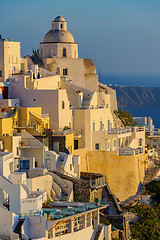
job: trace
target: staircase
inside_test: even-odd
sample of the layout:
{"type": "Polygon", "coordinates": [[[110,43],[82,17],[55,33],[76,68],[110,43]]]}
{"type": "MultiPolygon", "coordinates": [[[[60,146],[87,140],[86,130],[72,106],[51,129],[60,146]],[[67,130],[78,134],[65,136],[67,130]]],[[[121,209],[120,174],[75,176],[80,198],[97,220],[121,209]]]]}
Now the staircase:
{"type": "Polygon", "coordinates": [[[117,209],[116,209],[112,200],[111,201],[107,193],[106,187],[105,186],[103,193],[103,200],[104,198],[109,205],[109,215],[118,215],[117,209]]]}
{"type": "Polygon", "coordinates": [[[155,178],[157,174],[160,169],[160,167],[158,167],[150,169],[148,173],[146,173],[143,183],[145,185],[155,178]]]}
{"type": "Polygon", "coordinates": [[[67,201],[68,196],[73,187],[73,183],[71,181],[60,178],[59,176],[52,172],[50,172],[48,173],[52,176],[53,180],[53,185],[52,187],[56,195],[56,197],[58,200],[59,201],[67,201]]]}
{"type": "Polygon", "coordinates": [[[19,238],[21,239],[21,228],[24,222],[24,219],[19,219],[19,221],[14,231],[15,233],[19,234],[19,238]]]}

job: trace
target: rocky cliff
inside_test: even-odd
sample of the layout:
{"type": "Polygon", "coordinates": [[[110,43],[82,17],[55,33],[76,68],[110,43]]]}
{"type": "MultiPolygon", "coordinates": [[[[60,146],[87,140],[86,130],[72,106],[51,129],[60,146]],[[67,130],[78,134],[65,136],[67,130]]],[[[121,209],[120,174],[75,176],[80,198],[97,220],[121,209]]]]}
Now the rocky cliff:
{"type": "Polygon", "coordinates": [[[137,87],[129,87],[115,86],[110,87],[116,90],[118,105],[120,108],[124,107],[160,107],[160,87],[137,87]]]}

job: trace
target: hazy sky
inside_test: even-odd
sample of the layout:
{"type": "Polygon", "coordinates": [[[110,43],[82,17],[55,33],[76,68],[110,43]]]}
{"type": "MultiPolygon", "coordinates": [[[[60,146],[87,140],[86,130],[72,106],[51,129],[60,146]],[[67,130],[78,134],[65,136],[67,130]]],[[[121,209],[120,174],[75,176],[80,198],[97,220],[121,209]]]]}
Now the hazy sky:
{"type": "Polygon", "coordinates": [[[160,73],[160,0],[82,0],[78,1],[74,0],[26,0],[0,0],[1,17],[0,24],[0,32],[3,38],[10,38],[21,43],[22,56],[31,54],[33,48],[39,48],[39,43],[43,41],[43,38],[46,32],[51,29],[51,22],[56,16],[60,15],[64,17],[68,23],[68,30],[73,34],[75,41],[79,43],[79,57],[92,58],[96,66],[97,70],[101,69],[103,73],[113,73],[117,74],[122,73],[160,73]]]}

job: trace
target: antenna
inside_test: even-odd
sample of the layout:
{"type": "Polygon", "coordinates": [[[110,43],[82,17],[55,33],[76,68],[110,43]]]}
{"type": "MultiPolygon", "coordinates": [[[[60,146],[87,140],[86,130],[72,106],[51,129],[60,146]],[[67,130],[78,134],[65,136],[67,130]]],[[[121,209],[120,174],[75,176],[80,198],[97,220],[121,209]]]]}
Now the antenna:
{"type": "Polygon", "coordinates": [[[99,81],[101,84],[101,70],[99,68],[99,81]]]}

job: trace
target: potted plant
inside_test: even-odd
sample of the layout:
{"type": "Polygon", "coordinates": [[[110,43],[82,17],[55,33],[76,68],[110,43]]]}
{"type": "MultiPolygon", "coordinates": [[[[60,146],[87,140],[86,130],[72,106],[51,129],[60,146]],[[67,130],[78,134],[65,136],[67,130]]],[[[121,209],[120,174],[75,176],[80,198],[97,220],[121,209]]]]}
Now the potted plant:
{"type": "Polygon", "coordinates": [[[21,147],[24,146],[24,143],[21,139],[20,144],[21,147]]]}

